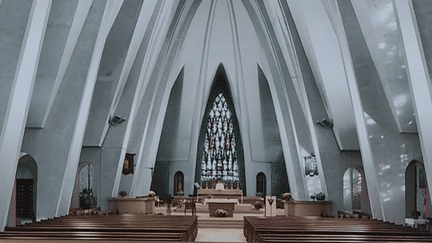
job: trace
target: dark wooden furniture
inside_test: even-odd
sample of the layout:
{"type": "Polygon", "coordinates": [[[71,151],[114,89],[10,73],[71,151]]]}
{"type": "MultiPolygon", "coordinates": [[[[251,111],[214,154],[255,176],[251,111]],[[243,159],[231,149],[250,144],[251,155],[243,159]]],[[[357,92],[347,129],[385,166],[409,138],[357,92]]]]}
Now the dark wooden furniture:
{"type": "Polygon", "coordinates": [[[186,216],[187,210],[191,210],[192,214],[192,215],[196,215],[196,199],[194,198],[189,198],[187,199],[186,199],[185,203],[185,207],[184,211],[186,216]]]}
{"type": "Polygon", "coordinates": [[[124,214],[120,215],[88,215],[70,216],[52,219],[16,227],[6,227],[4,232],[0,232],[0,241],[13,240],[20,240],[24,241],[31,240],[82,240],[131,241],[194,241],[197,234],[197,216],[176,216],[154,215],[124,214]]]}
{"type": "Polygon", "coordinates": [[[424,232],[404,226],[381,221],[363,218],[335,218],[313,217],[300,217],[296,216],[284,217],[258,217],[244,216],[244,234],[248,242],[432,242],[432,235],[428,232],[424,232]]]}

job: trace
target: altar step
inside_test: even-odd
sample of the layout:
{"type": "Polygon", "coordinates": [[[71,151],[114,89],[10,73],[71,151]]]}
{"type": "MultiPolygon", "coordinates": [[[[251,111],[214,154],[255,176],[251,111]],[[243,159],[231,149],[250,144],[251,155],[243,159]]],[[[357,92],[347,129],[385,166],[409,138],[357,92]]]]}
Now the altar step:
{"type": "Polygon", "coordinates": [[[198,228],[222,228],[229,229],[227,228],[236,229],[242,229],[244,224],[244,221],[242,220],[229,220],[211,219],[199,219],[198,222],[198,228]]]}

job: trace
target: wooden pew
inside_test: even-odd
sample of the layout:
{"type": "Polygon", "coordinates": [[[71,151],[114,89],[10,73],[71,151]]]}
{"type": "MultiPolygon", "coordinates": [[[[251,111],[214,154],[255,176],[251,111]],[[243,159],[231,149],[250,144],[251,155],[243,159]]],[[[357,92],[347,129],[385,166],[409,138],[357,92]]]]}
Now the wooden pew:
{"type": "Polygon", "coordinates": [[[47,239],[78,240],[82,239],[91,240],[151,241],[194,241],[197,234],[197,216],[167,216],[157,215],[153,216],[145,215],[89,215],[71,216],[43,221],[21,226],[13,227],[6,227],[4,232],[0,232],[0,240],[11,239],[47,239]]]}
{"type": "Polygon", "coordinates": [[[266,217],[268,218],[246,216],[244,219],[244,234],[248,242],[378,242],[387,241],[398,242],[432,242],[432,235],[427,232],[423,232],[400,225],[396,225],[386,222],[362,218],[357,219],[351,218],[289,217],[266,217]]]}

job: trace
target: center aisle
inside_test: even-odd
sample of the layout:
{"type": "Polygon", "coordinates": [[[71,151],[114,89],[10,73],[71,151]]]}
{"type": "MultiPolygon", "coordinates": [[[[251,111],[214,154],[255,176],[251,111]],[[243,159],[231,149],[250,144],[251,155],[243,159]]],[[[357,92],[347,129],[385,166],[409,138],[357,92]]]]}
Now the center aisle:
{"type": "MultiPolygon", "coordinates": [[[[210,217],[208,212],[202,212],[202,210],[197,210],[198,222],[198,232],[196,237],[195,242],[247,242],[243,232],[244,216],[264,216],[264,210],[262,209],[258,211],[252,209],[250,213],[243,212],[239,213],[234,212],[233,217],[210,217]]],[[[185,215],[181,209],[177,209],[172,211],[171,215],[185,215]]],[[[281,210],[278,209],[278,214],[284,214],[283,209],[281,210]]],[[[191,215],[190,210],[188,210],[187,215],[191,215]]]]}
{"type": "Polygon", "coordinates": [[[198,233],[195,242],[247,242],[246,239],[243,234],[243,229],[235,229],[229,228],[231,229],[217,228],[198,228],[198,233]]]}

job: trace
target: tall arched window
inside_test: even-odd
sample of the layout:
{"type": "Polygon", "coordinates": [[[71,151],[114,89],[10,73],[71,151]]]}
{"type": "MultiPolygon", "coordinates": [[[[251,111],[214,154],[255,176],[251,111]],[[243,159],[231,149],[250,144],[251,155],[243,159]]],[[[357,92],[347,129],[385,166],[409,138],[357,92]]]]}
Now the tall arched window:
{"type": "Polygon", "coordinates": [[[231,117],[232,113],[229,108],[226,100],[223,94],[221,92],[215,99],[211,110],[207,120],[207,125],[204,142],[204,147],[202,152],[201,175],[201,182],[207,183],[211,181],[219,181],[238,184],[239,179],[239,173],[236,148],[236,138],[234,132],[234,125],[231,117]]]}
{"type": "Polygon", "coordinates": [[[246,193],[245,174],[245,165],[242,140],[240,129],[240,125],[236,115],[236,107],[234,102],[225,70],[222,64],[220,64],[215,74],[214,80],[208,96],[205,111],[202,119],[198,141],[196,166],[195,175],[195,182],[200,183],[203,187],[210,188],[216,185],[218,179],[225,184],[227,188],[241,188],[244,194],[246,193]]]}

